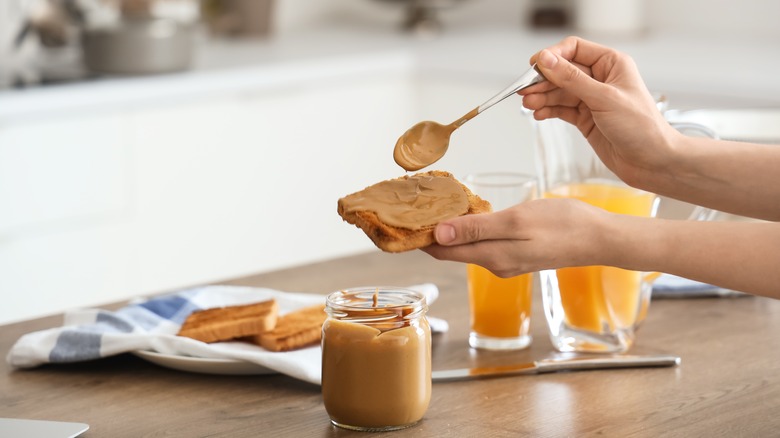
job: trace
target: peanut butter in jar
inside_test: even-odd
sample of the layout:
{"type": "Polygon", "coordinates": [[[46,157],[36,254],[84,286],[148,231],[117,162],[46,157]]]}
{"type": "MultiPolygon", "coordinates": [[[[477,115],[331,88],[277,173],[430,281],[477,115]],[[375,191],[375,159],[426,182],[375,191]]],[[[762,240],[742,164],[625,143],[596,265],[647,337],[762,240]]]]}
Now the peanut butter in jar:
{"type": "Polygon", "coordinates": [[[425,314],[427,310],[424,296],[419,292],[393,287],[354,289],[336,292],[328,296],[326,306],[328,317],[323,326],[322,341],[322,390],[325,407],[334,425],[349,429],[375,431],[400,429],[414,425],[422,419],[429,405],[431,394],[431,333],[425,314]]]}

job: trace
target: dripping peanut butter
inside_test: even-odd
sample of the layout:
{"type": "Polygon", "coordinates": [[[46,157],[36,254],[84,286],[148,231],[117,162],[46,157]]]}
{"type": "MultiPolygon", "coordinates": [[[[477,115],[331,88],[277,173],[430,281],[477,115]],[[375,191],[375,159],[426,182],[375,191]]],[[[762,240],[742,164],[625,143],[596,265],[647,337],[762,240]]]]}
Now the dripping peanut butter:
{"type": "Polygon", "coordinates": [[[408,177],[380,182],[361,191],[347,196],[340,200],[345,212],[364,211],[374,211],[382,222],[395,227],[417,230],[466,213],[469,209],[468,198],[461,185],[453,178],[424,175],[417,175],[408,177]]]}
{"type": "Polygon", "coordinates": [[[337,292],[328,296],[326,308],[329,316],[323,326],[322,389],[324,404],[333,424],[350,429],[367,430],[392,430],[410,426],[422,419],[429,405],[431,393],[431,339],[429,326],[425,317],[426,305],[421,294],[408,290],[393,288],[366,288],[337,292]]]}

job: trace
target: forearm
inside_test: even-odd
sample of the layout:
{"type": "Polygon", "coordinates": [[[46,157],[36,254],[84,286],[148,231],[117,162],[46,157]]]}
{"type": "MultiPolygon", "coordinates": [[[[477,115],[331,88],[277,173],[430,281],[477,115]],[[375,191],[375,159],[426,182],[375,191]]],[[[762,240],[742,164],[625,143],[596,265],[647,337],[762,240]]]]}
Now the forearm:
{"type": "Polygon", "coordinates": [[[665,272],[731,289],[774,298],[780,298],[780,224],[769,222],[711,222],[677,221],[613,215],[606,226],[604,263],[633,270],[665,272]]]}
{"type": "Polygon", "coordinates": [[[648,177],[646,189],[656,193],[722,211],[765,220],[780,221],[780,184],[777,179],[780,174],[780,146],[720,141],[704,138],[687,137],[681,135],[674,137],[672,157],[666,163],[665,167],[654,172],[648,177]]]}

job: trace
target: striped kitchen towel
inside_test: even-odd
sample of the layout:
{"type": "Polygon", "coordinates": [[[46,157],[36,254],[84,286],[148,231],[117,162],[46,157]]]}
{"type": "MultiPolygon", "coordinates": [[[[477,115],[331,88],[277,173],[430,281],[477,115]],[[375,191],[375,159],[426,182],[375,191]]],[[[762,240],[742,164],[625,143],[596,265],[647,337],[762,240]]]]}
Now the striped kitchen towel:
{"type": "MultiPolygon", "coordinates": [[[[147,351],[186,357],[242,360],[255,363],[272,370],[315,384],[320,384],[321,347],[317,346],[286,352],[270,352],[258,346],[241,342],[220,342],[209,344],[176,335],[183,322],[194,310],[252,303],[275,298],[281,315],[303,307],[324,303],[324,295],[284,292],[270,289],[235,286],[205,286],[147,299],[137,300],[116,311],[97,309],[76,310],[65,313],[63,326],[30,333],[22,336],[13,346],[7,356],[8,363],[15,368],[29,368],[48,363],[67,363],[93,360],[128,352],[147,351]]],[[[438,298],[438,287],[428,283],[408,287],[425,294],[429,305],[438,298]]],[[[447,331],[446,321],[430,318],[433,331],[447,331]]]]}

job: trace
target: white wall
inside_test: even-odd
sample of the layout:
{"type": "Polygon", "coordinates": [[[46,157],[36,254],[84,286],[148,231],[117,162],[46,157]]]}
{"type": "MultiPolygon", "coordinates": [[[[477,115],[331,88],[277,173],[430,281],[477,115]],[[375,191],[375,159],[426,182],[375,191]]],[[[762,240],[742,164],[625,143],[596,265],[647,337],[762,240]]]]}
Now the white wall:
{"type": "Polygon", "coordinates": [[[674,32],[700,32],[723,33],[738,35],[744,35],[780,39],[780,26],[777,21],[780,16],[780,2],[773,0],[646,0],[647,6],[648,20],[651,30],[659,32],[669,31],[674,32]]]}
{"type": "MultiPolygon", "coordinates": [[[[652,32],[733,32],[747,35],[779,38],[780,30],[777,20],[780,15],[780,2],[773,0],[645,0],[645,17],[648,30],[652,32]]],[[[400,1],[371,0],[333,0],[312,2],[308,0],[277,0],[275,7],[275,31],[280,34],[295,32],[325,23],[342,22],[356,23],[376,28],[397,29],[403,20],[404,10],[400,1]]],[[[453,2],[454,6],[442,10],[439,15],[446,29],[458,29],[493,26],[527,27],[529,10],[534,5],[533,0],[463,0],[453,2]]],[[[576,8],[578,0],[568,0],[576,8]]],[[[536,0],[542,3],[546,0],[536,0]]]]}

